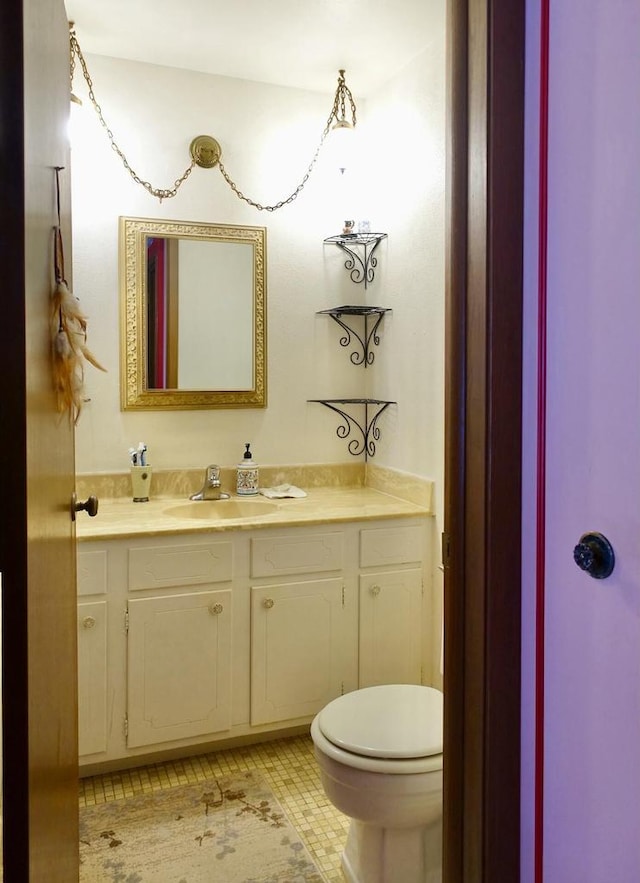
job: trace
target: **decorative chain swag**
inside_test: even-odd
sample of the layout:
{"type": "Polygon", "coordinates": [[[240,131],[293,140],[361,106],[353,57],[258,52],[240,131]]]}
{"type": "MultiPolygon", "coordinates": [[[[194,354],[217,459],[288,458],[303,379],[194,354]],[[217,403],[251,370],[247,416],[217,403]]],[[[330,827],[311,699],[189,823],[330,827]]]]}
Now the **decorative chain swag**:
{"type": "Polygon", "coordinates": [[[72,294],[65,279],[63,245],[60,214],[60,192],[59,173],[62,167],[55,167],[58,224],[54,229],[54,261],[55,283],[52,295],[51,314],[53,347],[52,352],[54,386],[57,397],[57,406],[59,413],[67,412],[71,422],[76,425],[80,416],[84,399],[84,362],[88,362],[101,371],[107,371],[96,359],[87,347],[87,319],[81,310],[78,299],[72,294]]]}
{"type": "Polygon", "coordinates": [[[338,84],[332,108],[314,154],[300,182],[290,195],[272,205],[264,205],[246,196],[238,187],[223,164],[217,142],[208,136],[201,136],[192,142],[192,148],[203,138],[210,142],[213,141],[217,149],[215,159],[204,162],[198,154],[198,147],[192,155],[192,162],[174,182],[172,187],[164,188],[156,188],[149,182],[141,178],[131,165],[118,143],[104,116],[102,109],[95,96],[94,85],[72,23],[70,23],[70,84],[72,96],[75,70],[78,62],[87,87],[89,99],[112,148],[133,180],[159,201],[175,197],[183,183],[188,179],[196,165],[206,168],[217,166],[226,182],[238,198],[259,211],[274,212],[295,201],[304,188],[317,162],[321,150],[332,128],[341,127],[355,128],[356,122],[356,106],[351,92],[346,83],[343,69],[339,70],[338,84]],[[351,114],[351,123],[347,119],[347,113],[351,114]]]}

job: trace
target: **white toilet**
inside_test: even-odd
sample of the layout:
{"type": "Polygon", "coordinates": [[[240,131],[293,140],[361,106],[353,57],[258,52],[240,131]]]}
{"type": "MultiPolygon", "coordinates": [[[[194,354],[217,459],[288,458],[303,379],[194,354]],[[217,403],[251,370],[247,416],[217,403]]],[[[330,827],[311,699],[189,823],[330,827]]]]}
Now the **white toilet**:
{"type": "Polygon", "coordinates": [[[441,883],[443,694],[434,688],[415,685],[383,685],[360,689],[333,700],[312,720],[311,733],[325,793],[335,807],[352,819],[342,860],[343,872],[348,883],[441,883]]]}

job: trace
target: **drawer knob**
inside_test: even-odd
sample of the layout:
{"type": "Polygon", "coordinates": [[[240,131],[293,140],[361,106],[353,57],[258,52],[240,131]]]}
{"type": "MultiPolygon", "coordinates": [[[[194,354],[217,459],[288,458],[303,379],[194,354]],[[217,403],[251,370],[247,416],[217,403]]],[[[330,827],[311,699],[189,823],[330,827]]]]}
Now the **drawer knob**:
{"type": "Polygon", "coordinates": [[[88,629],[93,628],[96,624],[96,619],[91,616],[87,616],[83,618],[82,623],[83,628],[88,629]]]}
{"type": "Polygon", "coordinates": [[[214,615],[218,615],[222,613],[224,608],[222,604],[218,603],[209,605],[209,610],[210,614],[214,615]]]}
{"type": "Polygon", "coordinates": [[[262,605],[265,609],[271,609],[274,605],[275,601],[271,598],[267,598],[263,600],[262,605]]]}
{"type": "Polygon", "coordinates": [[[370,589],[370,593],[373,597],[377,597],[380,593],[382,588],[378,585],[372,585],[370,589]]]}

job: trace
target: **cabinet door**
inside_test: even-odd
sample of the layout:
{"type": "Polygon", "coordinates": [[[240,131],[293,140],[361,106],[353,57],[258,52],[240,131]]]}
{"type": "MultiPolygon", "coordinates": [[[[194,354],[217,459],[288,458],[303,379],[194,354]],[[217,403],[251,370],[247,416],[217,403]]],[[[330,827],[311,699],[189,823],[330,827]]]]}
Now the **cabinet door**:
{"type": "Polygon", "coordinates": [[[78,604],[78,728],[79,754],[82,756],[106,751],[107,745],[107,605],[105,600],[78,604]]]}
{"type": "Polygon", "coordinates": [[[416,569],[393,572],[372,573],[360,577],[359,687],[395,683],[421,683],[422,587],[422,572],[416,569]]]}
{"type": "Polygon", "coordinates": [[[309,716],[317,712],[329,701],[341,694],[346,642],[349,638],[343,598],[343,580],[328,579],[289,584],[251,588],[252,653],[251,658],[251,724],[255,725],[309,716]]]}
{"type": "Polygon", "coordinates": [[[128,747],[135,747],[192,737],[229,729],[231,715],[231,590],[216,591],[129,600],[128,663],[128,747]]]}

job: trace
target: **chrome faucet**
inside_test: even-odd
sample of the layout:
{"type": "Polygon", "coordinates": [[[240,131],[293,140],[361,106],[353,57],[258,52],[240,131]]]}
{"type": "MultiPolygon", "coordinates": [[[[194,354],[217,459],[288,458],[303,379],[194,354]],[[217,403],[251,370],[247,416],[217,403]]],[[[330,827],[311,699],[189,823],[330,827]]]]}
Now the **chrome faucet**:
{"type": "Polygon", "coordinates": [[[203,488],[198,492],[190,495],[189,499],[194,501],[211,500],[218,500],[229,499],[230,495],[221,491],[220,472],[220,467],[217,465],[209,465],[206,470],[203,488]]]}

